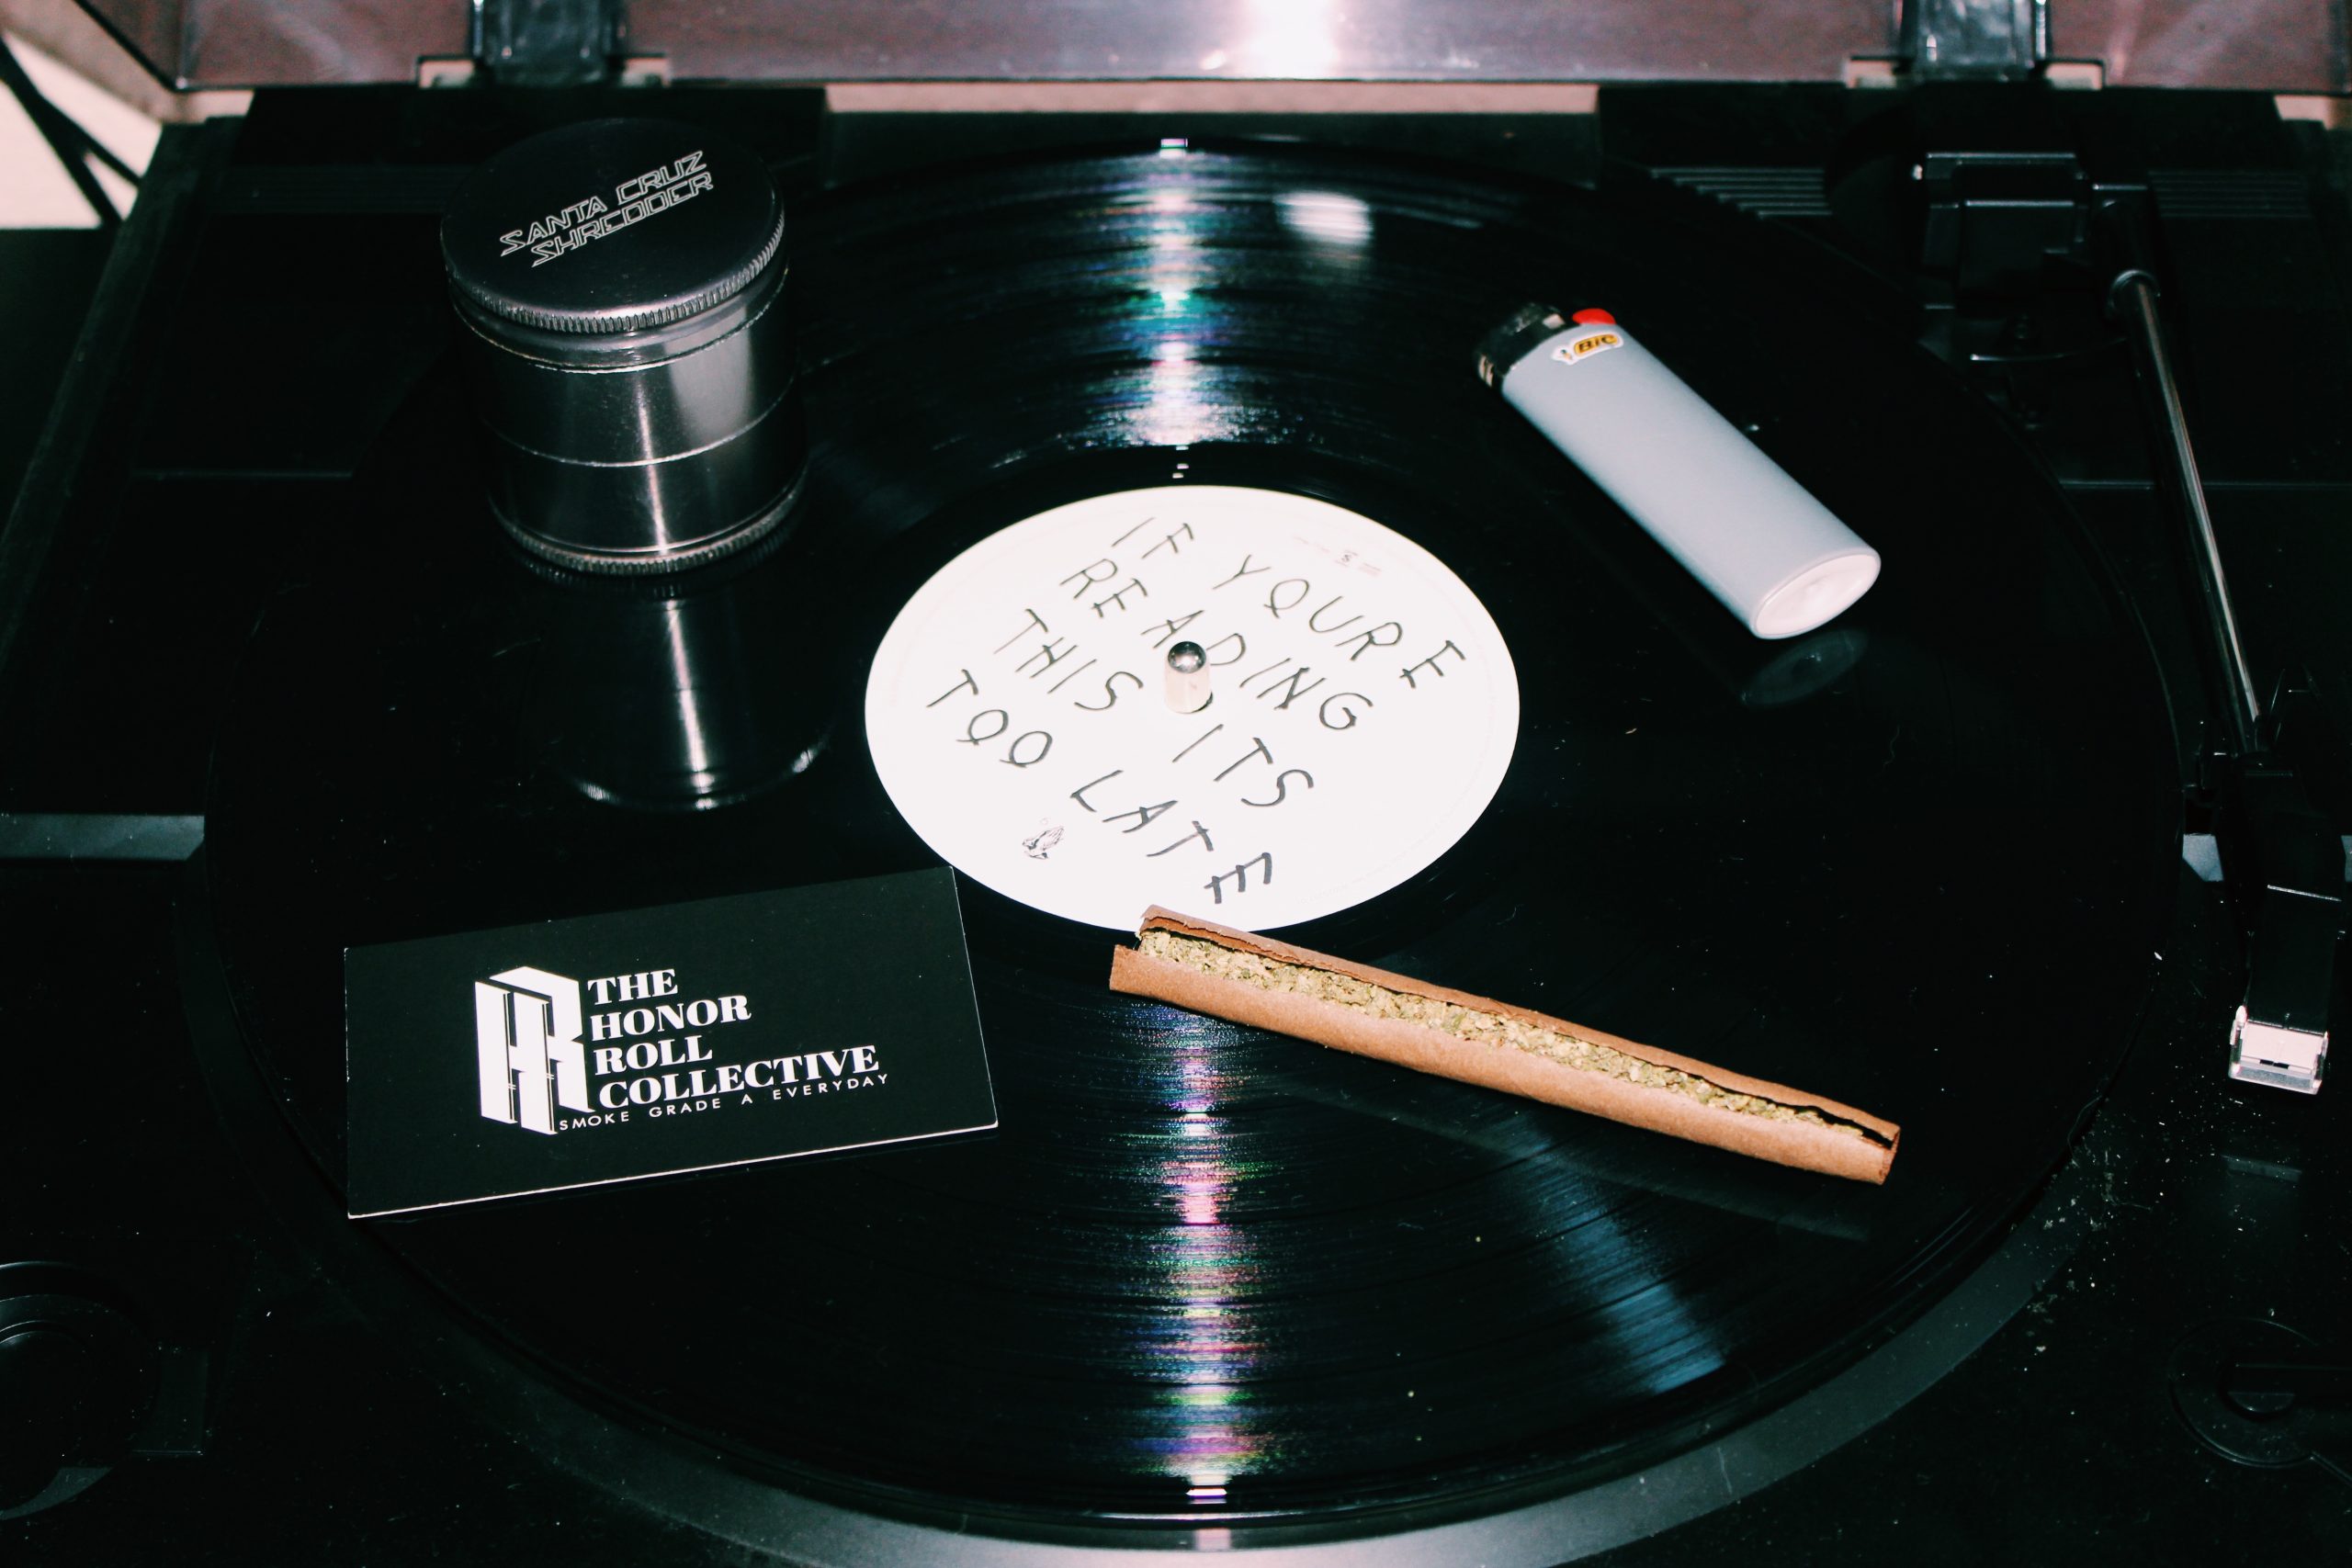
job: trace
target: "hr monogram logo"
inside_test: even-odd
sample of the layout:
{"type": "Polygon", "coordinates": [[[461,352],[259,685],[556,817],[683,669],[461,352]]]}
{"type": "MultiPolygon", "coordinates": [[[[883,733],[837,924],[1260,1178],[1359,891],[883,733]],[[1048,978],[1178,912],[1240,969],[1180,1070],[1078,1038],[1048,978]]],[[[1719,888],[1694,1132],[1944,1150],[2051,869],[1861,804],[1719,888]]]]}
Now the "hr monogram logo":
{"type": "Polygon", "coordinates": [[[575,980],[527,966],[508,970],[474,984],[481,1113],[486,1119],[520,1125],[539,1134],[554,1134],[556,1106],[585,1113],[591,1111],[582,1033],[584,1010],[581,985],[575,980]]]}

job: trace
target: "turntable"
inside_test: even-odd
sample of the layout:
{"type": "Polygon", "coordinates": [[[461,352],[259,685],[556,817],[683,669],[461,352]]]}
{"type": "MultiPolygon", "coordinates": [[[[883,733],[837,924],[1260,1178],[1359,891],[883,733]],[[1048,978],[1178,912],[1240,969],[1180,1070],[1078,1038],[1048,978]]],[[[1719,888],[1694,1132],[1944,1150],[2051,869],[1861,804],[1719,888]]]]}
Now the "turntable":
{"type": "MultiPolygon", "coordinates": [[[[1158,1561],[1199,1551],[1341,1563],[2229,1560],[2352,1548],[2343,1119],[2324,1073],[2352,777],[2339,513],[2352,491],[2352,243],[2335,106],[2346,48],[2332,11],[2285,5],[2228,19],[2054,3],[1826,11],[1752,39],[1607,6],[1538,28],[1487,6],[909,22],[820,5],[769,27],[657,7],[337,17],[333,37],[258,9],[98,7],[169,78],[266,84],[248,116],[168,133],[1,544],[10,1200],[0,1261],[1,1534],[17,1562],[627,1559],[823,1564],[1158,1561]],[[662,1053],[566,1125],[473,1088],[474,990],[453,986],[456,1099],[383,1144],[371,1055],[345,1053],[346,955],[504,930],[640,932],[707,899],[836,898],[732,985],[670,991],[650,957],[594,995],[705,1026],[808,1009],[841,976],[876,1021],[942,977],[893,892],[949,869],[991,1104],[929,1140],[849,1139],[646,1167],[673,1174],[450,1205],[363,1201],[367,1149],[708,1140],[748,1117],[662,1053]],[[1105,988],[1110,953],[1153,903],[1622,1035],[1902,1123],[1883,1185],[1781,1168],[1105,988]],[[1872,549],[1883,574],[1817,626],[1734,616],[1651,536],[1640,497],[1475,373],[1528,303],[1606,311],[1620,369],[1638,347],[1872,549]]],[[[560,976],[480,966],[494,1010],[560,976]]]]}

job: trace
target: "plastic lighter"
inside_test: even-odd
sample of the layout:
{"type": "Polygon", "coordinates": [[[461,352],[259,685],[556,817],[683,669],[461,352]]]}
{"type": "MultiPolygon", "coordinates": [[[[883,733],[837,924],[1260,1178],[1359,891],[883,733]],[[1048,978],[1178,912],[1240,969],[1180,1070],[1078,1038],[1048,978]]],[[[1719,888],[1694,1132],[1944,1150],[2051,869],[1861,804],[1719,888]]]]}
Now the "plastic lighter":
{"type": "Polygon", "coordinates": [[[1880,575],[1881,557],[1604,311],[1590,309],[1568,315],[1549,307],[1530,305],[1489,335],[1478,356],[1480,377],[1566,454],[1758,638],[1785,638],[1818,628],[1860,599],[1880,575]]]}

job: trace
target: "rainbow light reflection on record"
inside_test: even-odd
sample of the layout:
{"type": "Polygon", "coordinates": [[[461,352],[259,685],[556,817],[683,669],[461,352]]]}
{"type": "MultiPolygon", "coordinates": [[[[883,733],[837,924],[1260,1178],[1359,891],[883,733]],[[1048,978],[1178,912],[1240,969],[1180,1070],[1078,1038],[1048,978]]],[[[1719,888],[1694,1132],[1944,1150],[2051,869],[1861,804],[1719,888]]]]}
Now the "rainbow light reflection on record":
{"type": "Polygon", "coordinates": [[[1260,1467],[1271,1456],[1263,1438],[1246,1425],[1247,1382],[1262,1348],[1250,1324],[1250,1304],[1240,1297],[1260,1272],[1242,1232],[1224,1216],[1251,1168],[1227,1156],[1230,1128],[1216,1109],[1225,1083],[1213,1055],[1226,1027],[1175,1009],[1158,1008],[1149,1033],[1159,1052],[1169,1113],[1156,1138],[1157,1179],[1165,1193],[1170,1226],[1154,1245],[1155,1260],[1164,1269],[1173,1304],[1157,1311],[1141,1348],[1148,1375],[1164,1387],[1159,1435],[1145,1439],[1151,1461],[1161,1471],[1185,1483],[1188,1501],[1205,1507],[1224,1505],[1233,1480],[1260,1467]]]}

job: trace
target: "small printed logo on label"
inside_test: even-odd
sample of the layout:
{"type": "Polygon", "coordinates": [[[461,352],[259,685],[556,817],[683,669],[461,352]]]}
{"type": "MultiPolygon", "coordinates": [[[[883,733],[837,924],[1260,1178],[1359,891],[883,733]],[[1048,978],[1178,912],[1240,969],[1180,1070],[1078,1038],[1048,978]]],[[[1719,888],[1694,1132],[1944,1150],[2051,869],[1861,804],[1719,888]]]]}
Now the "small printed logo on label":
{"type": "Polygon", "coordinates": [[[1602,331],[1584,334],[1555,349],[1552,356],[1563,362],[1574,364],[1599,353],[1622,346],[1624,340],[1617,333],[1602,331]]]}
{"type": "Polygon", "coordinates": [[[606,237],[714,188],[712,175],[703,167],[705,152],[700,150],[684,154],[671,164],[619,182],[609,203],[597,193],[498,237],[501,257],[529,248],[535,268],[575,251],[591,241],[606,237]]]}

